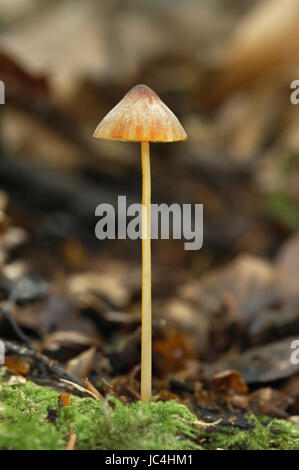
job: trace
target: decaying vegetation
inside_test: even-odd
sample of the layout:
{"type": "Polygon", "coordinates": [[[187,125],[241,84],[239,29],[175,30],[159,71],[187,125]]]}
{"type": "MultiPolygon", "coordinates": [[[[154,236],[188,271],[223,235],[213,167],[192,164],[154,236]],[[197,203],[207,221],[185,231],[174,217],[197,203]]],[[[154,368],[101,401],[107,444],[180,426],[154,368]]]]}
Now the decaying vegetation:
{"type": "Polygon", "coordinates": [[[299,78],[298,0],[212,1],[167,2],[132,0],[119,9],[118,2],[16,0],[18,9],[8,1],[1,4],[0,79],[5,82],[6,104],[1,106],[0,189],[0,337],[7,350],[0,383],[0,448],[53,449],[113,448],[298,449],[299,385],[297,355],[291,345],[299,339],[299,250],[298,141],[299,106],[290,102],[290,83],[299,78]],[[185,251],[183,240],[152,240],[153,322],[153,402],[140,404],[140,335],[141,295],[140,242],[128,240],[98,241],[94,234],[96,206],[103,201],[116,205],[117,195],[126,194],[129,202],[140,202],[140,164],[133,144],[95,142],[91,135],[99,120],[136,83],[146,83],[175,111],[187,132],[189,143],[164,146],[152,144],[152,202],[204,204],[204,247],[198,251],[185,251]]]}

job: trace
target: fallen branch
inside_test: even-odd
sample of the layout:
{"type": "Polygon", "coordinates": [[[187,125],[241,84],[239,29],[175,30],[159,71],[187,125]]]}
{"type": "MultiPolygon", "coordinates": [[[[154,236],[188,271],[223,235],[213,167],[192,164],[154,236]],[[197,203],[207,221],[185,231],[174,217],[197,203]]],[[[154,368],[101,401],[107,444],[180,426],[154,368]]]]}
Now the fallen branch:
{"type": "Polygon", "coordinates": [[[64,368],[58,365],[57,362],[49,358],[32,347],[23,346],[17,345],[9,341],[5,340],[1,338],[5,348],[6,355],[8,352],[22,357],[26,357],[31,358],[37,361],[37,363],[42,365],[48,369],[51,372],[60,378],[65,379],[78,385],[82,386],[81,381],[67,373],[64,368]]]}

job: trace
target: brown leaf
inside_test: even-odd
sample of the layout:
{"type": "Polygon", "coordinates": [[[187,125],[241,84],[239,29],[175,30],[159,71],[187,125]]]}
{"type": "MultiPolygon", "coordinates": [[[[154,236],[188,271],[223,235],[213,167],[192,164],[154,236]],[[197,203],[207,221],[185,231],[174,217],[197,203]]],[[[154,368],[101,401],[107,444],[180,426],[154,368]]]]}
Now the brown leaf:
{"type": "Polygon", "coordinates": [[[62,347],[74,347],[72,348],[80,347],[100,346],[100,341],[95,331],[95,335],[90,335],[77,331],[66,331],[62,330],[46,335],[44,338],[42,345],[42,350],[50,350],[54,351],[59,349],[62,347]]]}
{"type": "Polygon", "coordinates": [[[218,395],[227,396],[238,394],[245,394],[248,392],[248,388],[242,377],[239,372],[231,370],[227,370],[220,373],[216,374],[213,378],[211,386],[213,391],[218,395]]]}
{"type": "Polygon", "coordinates": [[[255,8],[249,11],[249,14],[244,16],[243,20],[238,22],[238,27],[233,30],[231,37],[223,51],[221,71],[217,69],[217,84],[210,79],[211,86],[215,89],[205,90],[207,96],[205,101],[209,103],[215,103],[227,96],[232,91],[245,86],[260,77],[267,76],[269,71],[280,70],[285,63],[293,63],[298,57],[298,45],[299,33],[298,29],[299,13],[299,6],[297,0],[286,0],[282,2],[278,0],[264,0],[257,3],[255,8]]]}
{"type": "Polygon", "coordinates": [[[286,394],[268,387],[257,390],[250,395],[249,404],[250,408],[255,412],[259,412],[263,414],[284,418],[288,416],[286,410],[289,406],[293,404],[294,400],[286,394]]]}
{"type": "Polygon", "coordinates": [[[18,375],[28,375],[30,371],[30,366],[28,362],[18,356],[7,356],[5,359],[5,364],[9,370],[11,374],[18,375]]]}
{"type": "Polygon", "coordinates": [[[95,347],[92,347],[80,354],[74,358],[68,361],[66,368],[66,371],[71,375],[79,379],[88,375],[92,366],[95,357],[96,349],[95,347]]]}
{"type": "Polygon", "coordinates": [[[297,337],[289,337],[289,338],[263,346],[253,348],[232,358],[220,360],[213,364],[205,365],[203,374],[207,377],[213,377],[215,373],[230,369],[238,371],[240,373],[247,384],[254,383],[265,383],[291,376],[299,371],[299,364],[291,364],[291,353],[294,351],[290,348],[292,341],[297,340],[297,337]]]}
{"type": "Polygon", "coordinates": [[[71,276],[69,280],[69,288],[71,294],[80,299],[80,296],[90,293],[97,293],[101,296],[103,296],[111,301],[116,306],[120,308],[128,304],[130,296],[128,290],[125,286],[120,276],[116,274],[105,274],[94,272],[86,272],[71,276]]]}
{"type": "Polygon", "coordinates": [[[199,304],[203,310],[212,313],[220,312],[223,308],[227,308],[230,315],[237,320],[248,320],[255,314],[266,306],[275,302],[279,298],[278,285],[275,269],[267,262],[257,257],[246,255],[242,255],[225,267],[214,271],[206,275],[199,283],[197,297],[199,304]]]}
{"type": "Polygon", "coordinates": [[[153,344],[154,358],[158,371],[162,376],[174,372],[184,368],[187,360],[195,358],[195,353],[194,346],[190,340],[190,338],[186,333],[168,329],[161,333],[160,337],[154,340],[153,344]]]}

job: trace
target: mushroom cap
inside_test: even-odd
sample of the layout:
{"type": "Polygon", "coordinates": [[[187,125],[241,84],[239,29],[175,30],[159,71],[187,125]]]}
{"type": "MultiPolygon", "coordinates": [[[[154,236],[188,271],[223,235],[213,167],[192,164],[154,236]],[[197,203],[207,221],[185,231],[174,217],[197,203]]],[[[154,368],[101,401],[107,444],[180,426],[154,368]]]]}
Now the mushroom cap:
{"type": "Polygon", "coordinates": [[[187,137],[186,133],[176,116],[173,113],[161,100],[155,92],[145,85],[137,85],[128,92],[124,97],[103,119],[99,124],[96,129],[93,136],[99,139],[123,141],[136,142],[162,142],[185,141],[187,137]]]}

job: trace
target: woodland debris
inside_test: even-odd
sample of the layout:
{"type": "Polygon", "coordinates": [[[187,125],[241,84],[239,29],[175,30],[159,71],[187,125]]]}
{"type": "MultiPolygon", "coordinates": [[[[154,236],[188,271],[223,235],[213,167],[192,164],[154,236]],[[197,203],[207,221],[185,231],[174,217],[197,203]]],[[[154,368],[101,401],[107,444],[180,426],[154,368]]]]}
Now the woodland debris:
{"type": "Polygon", "coordinates": [[[299,372],[299,364],[292,364],[290,359],[292,351],[291,344],[298,337],[290,337],[285,339],[262,346],[252,348],[229,359],[222,359],[212,364],[204,366],[204,376],[211,377],[216,373],[228,369],[238,370],[247,384],[262,383],[270,382],[291,376],[299,372]]]}
{"type": "Polygon", "coordinates": [[[66,372],[63,368],[54,361],[34,349],[30,349],[24,346],[20,346],[13,343],[2,338],[4,344],[6,353],[12,353],[17,356],[31,358],[35,360],[38,363],[46,367],[50,372],[59,377],[65,378],[71,381],[80,385],[80,381],[66,372]]]}
{"type": "Polygon", "coordinates": [[[66,450],[73,450],[75,449],[75,445],[77,440],[77,436],[75,432],[71,429],[69,432],[69,440],[65,449],[66,450]]]}
{"type": "Polygon", "coordinates": [[[83,384],[86,389],[93,393],[93,395],[96,395],[100,400],[104,402],[104,398],[101,393],[97,390],[95,386],[89,381],[87,377],[83,378],[81,380],[83,384]]]}
{"type": "Polygon", "coordinates": [[[96,351],[96,347],[92,347],[77,356],[68,361],[65,370],[71,375],[79,379],[88,375],[92,366],[95,357],[96,351]]]}

